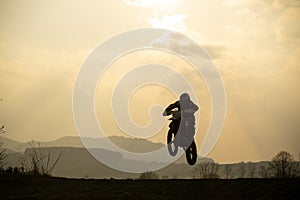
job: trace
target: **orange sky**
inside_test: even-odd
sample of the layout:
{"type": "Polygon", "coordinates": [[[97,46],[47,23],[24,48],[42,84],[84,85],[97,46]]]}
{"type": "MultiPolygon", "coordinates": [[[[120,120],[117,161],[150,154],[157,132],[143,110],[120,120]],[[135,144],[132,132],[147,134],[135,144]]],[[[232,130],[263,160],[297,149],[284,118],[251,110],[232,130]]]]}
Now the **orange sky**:
{"type": "MultiPolygon", "coordinates": [[[[72,115],[72,92],[78,70],[91,51],[107,39],[117,34],[134,29],[148,27],[169,29],[183,33],[205,47],[220,71],[223,78],[227,96],[227,115],[222,134],[217,144],[209,156],[219,162],[257,161],[269,159],[281,150],[287,150],[295,156],[300,152],[299,116],[300,110],[300,70],[299,66],[300,60],[300,0],[214,0],[210,1],[200,0],[185,1],[181,0],[155,1],[144,0],[96,1],[88,0],[83,2],[67,0],[26,1],[2,0],[0,4],[0,98],[0,122],[5,124],[7,132],[4,136],[21,141],[28,141],[32,139],[46,141],[69,135],[77,136],[72,115]]],[[[201,86],[197,93],[201,108],[200,115],[200,124],[196,139],[200,146],[208,126],[210,113],[209,95],[202,80],[193,76],[193,68],[181,60],[165,53],[146,51],[124,56],[115,62],[104,79],[103,91],[109,93],[111,85],[121,74],[116,73],[121,65],[132,66],[149,62],[153,60],[179,69],[183,66],[188,66],[182,72],[192,84],[201,86]],[[115,77],[110,80],[110,72],[115,77]]],[[[159,103],[166,106],[175,100],[174,96],[166,91],[167,95],[161,96],[162,88],[149,86],[136,92],[129,107],[133,119],[139,124],[147,124],[149,120],[148,109],[152,104],[159,103]],[[149,91],[154,94],[149,99],[149,91]]],[[[121,135],[107,110],[101,112],[101,105],[96,105],[99,117],[107,119],[106,128],[113,134],[121,135]]],[[[166,124],[162,132],[149,139],[153,141],[165,143],[166,124]]],[[[99,96],[101,91],[96,91],[99,96]]]]}

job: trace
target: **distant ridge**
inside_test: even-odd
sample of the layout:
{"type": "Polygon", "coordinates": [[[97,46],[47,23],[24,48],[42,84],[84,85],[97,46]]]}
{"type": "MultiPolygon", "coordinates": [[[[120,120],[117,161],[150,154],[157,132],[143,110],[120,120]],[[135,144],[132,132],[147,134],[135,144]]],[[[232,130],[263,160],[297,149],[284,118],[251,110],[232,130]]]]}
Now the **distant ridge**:
{"type": "MultiPolygon", "coordinates": [[[[165,145],[161,143],[155,143],[145,139],[134,138],[130,138],[119,136],[111,136],[107,138],[116,145],[123,149],[131,152],[142,153],[153,151],[161,148],[165,145]]],[[[82,148],[84,147],[82,143],[80,138],[75,136],[66,136],[50,141],[46,142],[32,141],[34,144],[34,146],[49,147],[75,147],[82,148]]],[[[27,147],[29,147],[28,143],[19,142],[5,137],[0,137],[0,142],[4,144],[2,147],[12,152],[24,152],[27,147]]],[[[108,149],[104,138],[93,138],[87,137],[83,139],[90,144],[90,148],[97,148],[108,149]]]]}

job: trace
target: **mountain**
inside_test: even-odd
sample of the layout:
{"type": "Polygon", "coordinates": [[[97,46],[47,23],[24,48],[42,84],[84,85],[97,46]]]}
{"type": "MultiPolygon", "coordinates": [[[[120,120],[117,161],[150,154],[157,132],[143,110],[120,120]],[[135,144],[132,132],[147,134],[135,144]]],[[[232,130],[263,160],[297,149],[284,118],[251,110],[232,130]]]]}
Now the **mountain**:
{"type": "MultiPolygon", "coordinates": [[[[52,141],[46,142],[42,142],[34,141],[27,143],[18,142],[8,138],[2,137],[0,139],[0,143],[4,143],[3,144],[2,148],[4,148],[14,152],[24,152],[26,148],[31,147],[36,147],[40,146],[41,147],[80,147],[80,148],[84,147],[79,137],[70,136],[66,136],[52,141]]],[[[107,138],[116,145],[123,149],[131,152],[140,153],[150,152],[162,148],[164,144],[152,142],[145,139],[132,138],[128,138],[119,136],[111,136],[107,138]]],[[[87,137],[82,139],[89,144],[91,148],[99,148],[106,149],[110,148],[106,144],[105,138],[89,138],[87,137]]]]}
{"type": "Polygon", "coordinates": [[[10,152],[24,152],[25,148],[26,150],[27,144],[25,143],[20,142],[4,137],[0,137],[0,142],[2,145],[1,149],[2,148],[3,148],[10,152]]]}

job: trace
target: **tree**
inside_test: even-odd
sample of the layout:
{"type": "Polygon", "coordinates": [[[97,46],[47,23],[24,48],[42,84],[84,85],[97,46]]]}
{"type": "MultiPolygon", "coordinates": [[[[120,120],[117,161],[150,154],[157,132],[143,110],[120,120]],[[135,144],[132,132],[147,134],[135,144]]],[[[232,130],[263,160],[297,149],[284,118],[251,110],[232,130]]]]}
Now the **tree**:
{"type": "Polygon", "coordinates": [[[274,177],[279,178],[289,178],[296,177],[299,172],[299,163],[295,161],[292,155],[286,151],[280,151],[276,156],[272,158],[270,165],[270,169],[272,170],[273,174],[274,177]]]}
{"type": "Polygon", "coordinates": [[[60,159],[62,155],[62,152],[60,152],[54,161],[50,164],[51,157],[51,153],[49,151],[48,153],[44,152],[43,151],[40,145],[40,142],[36,148],[34,141],[30,142],[29,143],[30,148],[26,150],[29,152],[29,161],[31,165],[31,169],[27,171],[29,171],[29,173],[37,175],[50,175],[60,159]]]}
{"type": "Polygon", "coordinates": [[[263,165],[261,165],[260,168],[260,172],[261,178],[269,178],[269,171],[267,167],[263,165]]]}
{"type": "Polygon", "coordinates": [[[142,180],[149,179],[159,179],[159,176],[154,172],[144,172],[146,173],[142,173],[139,178],[140,179],[144,179],[142,180]]]}
{"type": "Polygon", "coordinates": [[[203,178],[207,176],[208,172],[208,168],[210,163],[208,162],[202,162],[204,163],[200,163],[195,166],[191,172],[191,176],[194,178],[203,178]]]}
{"type": "Polygon", "coordinates": [[[255,176],[256,168],[256,164],[254,163],[249,163],[248,166],[249,177],[252,178],[256,177],[255,176]]]}
{"type": "Polygon", "coordinates": [[[300,170],[300,166],[299,162],[295,161],[294,160],[291,164],[289,171],[290,176],[291,178],[295,178],[299,176],[300,170]]]}
{"type": "Polygon", "coordinates": [[[30,164],[27,157],[24,155],[20,156],[19,156],[18,160],[20,165],[20,169],[21,173],[25,173],[23,174],[27,173],[30,168],[30,164]]]}
{"type": "MultiPolygon", "coordinates": [[[[6,153],[6,149],[2,148],[3,144],[4,143],[0,143],[0,169],[2,170],[4,166],[5,162],[4,164],[4,159],[5,159],[7,155],[6,153]]],[[[2,137],[2,136],[6,131],[5,132],[5,127],[3,124],[0,128],[0,137],[2,137]]]]}
{"type": "Polygon", "coordinates": [[[219,168],[219,165],[216,163],[206,162],[202,162],[204,163],[200,163],[194,167],[194,168],[191,172],[191,176],[194,178],[217,178],[219,177],[217,173],[219,168]]]}
{"type": "Polygon", "coordinates": [[[230,177],[230,175],[232,170],[232,166],[228,164],[226,164],[223,170],[223,172],[225,179],[231,178],[230,177]]]}
{"type": "MultiPolygon", "coordinates": [[[[6,153],[6,149],[2,148],[3,144],[4,143],[0,143],[0,173],[3,169],[4,165],[5,165],[4,160],[5,159],[7,155],[6,153]]],[[[7,131],[5,131],[5,127],[3,124],[0,128],[0,139],[4,133],[7,131]]],[[[3,101],[3,99],[1,96],[0,101],[3,101]]]]}
{"type": "Polygon", "coordinates": [[[240,178],[245,178],[246,170],[245,164],[243,163],[241,163],[240,168],[240,178]]]}

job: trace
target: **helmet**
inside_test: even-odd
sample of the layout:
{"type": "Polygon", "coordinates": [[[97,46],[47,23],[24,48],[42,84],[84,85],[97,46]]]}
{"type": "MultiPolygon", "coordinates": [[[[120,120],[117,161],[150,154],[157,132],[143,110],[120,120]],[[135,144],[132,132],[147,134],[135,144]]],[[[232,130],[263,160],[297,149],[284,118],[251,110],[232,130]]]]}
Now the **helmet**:
{"type": "Polygon", "coordinates": [[[190,97],[188,93],[184,93],[180,95],[180,101],[189,101],[190,99],[190,97]]]}

